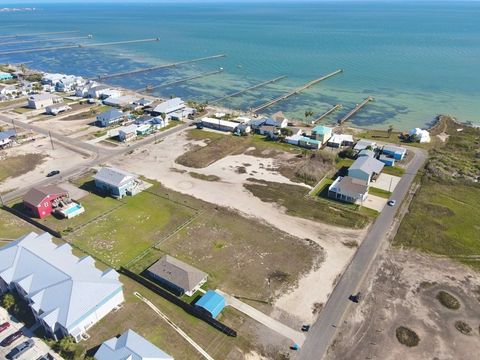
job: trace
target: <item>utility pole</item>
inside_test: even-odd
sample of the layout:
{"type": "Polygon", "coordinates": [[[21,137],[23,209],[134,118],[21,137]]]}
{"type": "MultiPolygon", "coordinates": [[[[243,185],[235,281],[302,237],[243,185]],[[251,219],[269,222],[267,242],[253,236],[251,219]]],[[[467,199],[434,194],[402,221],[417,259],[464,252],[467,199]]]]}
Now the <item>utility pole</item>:
{"type": "Polygon", "coordinates": [[[16,133],[17,133],[15,124],[13,118],[12,120],[12,125],[14,129],[16,135],[16,133]]]}
{"type": "Polygon", "coordinates": [[[55,150],[53,141],[50,130],[49,133],[49,135],[51,143],[52,149],[53,150],[55,150]]]}

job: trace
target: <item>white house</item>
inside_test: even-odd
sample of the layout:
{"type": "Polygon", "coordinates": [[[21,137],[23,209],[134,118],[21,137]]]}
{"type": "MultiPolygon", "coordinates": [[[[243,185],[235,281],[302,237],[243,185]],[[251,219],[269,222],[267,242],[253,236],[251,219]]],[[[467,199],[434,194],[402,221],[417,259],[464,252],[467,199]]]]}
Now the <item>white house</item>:
{"type": "Polygon", "coordinates": [[[384,164],[378,160],[367,156],[364,156],[359,158],[349,167],[348,172],[348,176],[357,179],[364,180],[367,184],[371,182],[376,176],[380,174],[383,169],[384,164]]]}
{"type": "Polygon", "coordinates": [[[97,351],[94,356],[96,360],[173,360],[173,358],[138,334],[132,330],[129,329],[118,337],[111,338],[103,343],[97,351]]]}
{"type": "Polygon", "coordinates": [[[57,115],[62,112],[64,112],[72,109],[71,108],[71,107],[65,104],[61,103],[60,104],[56,104],[52,105],[46,107],[46,113],[49,114],[56,116],[57,115]]]}
{"type": "Polygon", "coordinates": [[[31,95],[28,99],[28,107],[34,109],[41,109],[45,108],[54,104],[57,104],[63,102],[63,100],[61,97],[57,96],[47,93],[41,93],[43,94],[39,94],[31,95]]]}
{"type": "Polygon", "coordinates": [[[76,341],[80,341],[87,331],[91,327],[124,301],[122,284],[119,280],[119,275],[113,268],[102,271],[96,268],[94,261],[91,257],[87,256],[80,258],[72,254],[72,247],[68,244],[56,245],[52,240],[52,236],[46,232],[40,235],[32,232],[0,248],[0,294],[9,291],[15,291],[27,301],[39,325],[44,328],[46,334],[56,339],[69,335],[73,336],[76,341]]]}
{"type": "Polygon", "coordinates": [[[377,146],[376,142],[369,140],[361,139],[355,144],[354,149],[356,152],[360,152],[362,150],[369,148],[372,150],[374,150],[378,147],[377,146]]]}
{"type": "Polygon", "coordinates": [[[118,134],[119,140],[123,142],[127,142],[133,140],[137,137],[137,128],[138,126],[134,124],[131,124],[120,129],[118,134]]]}
{"type": "Polygon", "coordinates": [[[429,132],[426,130],[425,130],[418,128],[413,128],[409,133],[410,136],[416,139],[414,140],[421,143],[429,143],[431,140],[429,132]]]}
{"type": "Polygon", "coordinates": [[[362,202],[367,199],[368,193],[368,184],[366,181],[348,176],[344,177],[339,176],[329,187],[328,196],[334,199],[346,202],[354,203],[358,201],[362,202]]]}
{"type": "Polygon", "coordinates": [[[154,108],[152,112],[156,114],[157,115],[164,114],[169,115],[173,113],[181,111],[186,108],[185,102],[180,98],[176,98],[170,99],[161,103],[154,108]]]}
{"type": "Polygon", "coordinates": [[[217,130],[233,132],[239,125],[238,123],[219,119],[213,118],[205,117],[201,119],[201,124],[205,127],[217,130]]]}
{"type": "Polygon", "coordinates": [[[271,116],[272,119],[276,122],[276,126],[280,128],[284,128],[288,126],[288,119],[284,116],[283,112],[279,111],[271,116]]]}
{"type": "Polygon", "coordinates": [[[353,145],[353,136],[348,134],[333,134],[327,142],[327,146],[331,147],[338,148],[342,146],[349,146],[353,145]]]}

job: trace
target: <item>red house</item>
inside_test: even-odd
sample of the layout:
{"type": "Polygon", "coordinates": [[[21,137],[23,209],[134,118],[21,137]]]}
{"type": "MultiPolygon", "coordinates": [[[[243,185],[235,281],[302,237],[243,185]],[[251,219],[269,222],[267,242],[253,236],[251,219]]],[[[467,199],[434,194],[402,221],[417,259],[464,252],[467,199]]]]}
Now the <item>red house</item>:
{"type": "Polygon", "coordinates": [[[23,199],[23,203],[25,207],[31,216],[37,217],[41,219],[51,214],[54,208],[57,207],[59,202],[64,198],[69,196],[67,191],[59,187],[54,185],[39,187],[30,189],[25,195],[23,199]]]}

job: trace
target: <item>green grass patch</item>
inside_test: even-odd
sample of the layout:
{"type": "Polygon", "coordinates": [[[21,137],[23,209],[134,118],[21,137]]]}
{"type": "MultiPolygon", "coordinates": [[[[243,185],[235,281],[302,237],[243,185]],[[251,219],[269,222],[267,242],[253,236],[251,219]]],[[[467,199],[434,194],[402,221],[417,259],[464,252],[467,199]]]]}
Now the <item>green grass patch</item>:
{"type": "Polygon", "coordinates": [[[414,347],[418,345],[420,341],[420,339],[418,335],[412,330],[406,327],[402,326],[401,326],[396,329],[396,337],[399,342],[404,345],[410,347],[414,347]]]}
{"type": "Polygon", "coordinates": [[[47,156],[41,154],[35,153],[30,154],[20,155],[8,157],[0,161],[0,183],[9,177],[16,177],[24,174],[35,169],[35,167],[43,162],[47,156]]]}
{"type": "MultiPolygon", "coordinates": [[[[355,210],[361,208],[355,205],[348,206],[325,199],[319,197],[317,201],[304,197],[309,190],[301,186],[263,181],[256,181],[243,186],[264,202],[273,202],[285,207],[287,214],[339,226],[351,228],[363,228],[370,222],[371,218],[365,213],[361,213],[355,210]]],[[[325,184],[323,191],[328,190],[327,184],[325,184]]]]}
{"type": "Polygon", "coordinates": [[[100,219],[80,229],[68,237],[76,245],[114,267],[118,267],[125,264],[138,255],[172,232],[196,213],[193,209],[176,203],[147,191],[144,191],[132,197],[125,197],[120,201],[124,204],[100,219]]]}
{"type": "Polygon", "coordinates": [[[12,111],[19,114],[22,114],[27,113],[34,110],[36,109],[29,108],[26,106],[21,106],[23,107],[16,108],[12,111]]]}
{"type": "Polygon", "coordinates": [[[370,187],[369,190],[369,194],[377,196],[388,199],[391,195],[392,193],[388,191],[381,189],[373,187],[370,187]]]}
{"type": "Polygon", "coordinates": [[[98,138],[98,137],[102,137],[106,135],[107,135],[108,131],[109,130],[100,130],[92,134],[94,135],[94,136],[98,138]]]}
{"type": "Polygon", "coordinates": [[[10,213],[0,208],[0,239],[16,239],[32,231],[36,231],[36,228],[21,219],[10,213]]]}
{"type": "Polygon", "coordinates": [[[14,99],[0,102],[0,108],[4,108],[13,105],[17,105],[24,104],[26,107],[27,102],[25,98],[21,98],[19,99],[14,99]]]}
{"type": "Polygon", "coordinates": [[[221,178],[215,175],[207,175],[195,172],[189,172],[189,175],[194,178],[206,181],[211,181],[213,182],[221,180],[219,179],[221,178]]]}
{"type": "Polygon", "coordinates": [[[458,310],[460,307],[460,303],[456,297],[445,291],[441,291],[437,294],[436,298],[443,306],[449,309],[454,310],[458,310]]]}
{"type": "Polygon", "coordinates": [[[385,166],[382,171],[383,173],[399,177],[401,177],[404,175],[405,171],[403,168],[395,166],[385,166]]]}

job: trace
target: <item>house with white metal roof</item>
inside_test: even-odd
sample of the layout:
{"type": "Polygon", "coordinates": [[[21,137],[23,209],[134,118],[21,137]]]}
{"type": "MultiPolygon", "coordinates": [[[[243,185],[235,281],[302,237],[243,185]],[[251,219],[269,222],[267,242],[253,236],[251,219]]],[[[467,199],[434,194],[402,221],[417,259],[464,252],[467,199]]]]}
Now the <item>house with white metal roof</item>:
{"type": "Polygon", "coordinates": [[[354,149],[354,150],[358,152],[362,150],[367,149],[375,150],[377,147],[377,146],[376,142],[369,140],[361,139],[355,144],[354,149]]]}
{"type": "Polygon", "coordinates": [[[111,338],[103,343],[93,357],[97,360],[173,360],[173,358],[162,350],[157,347],[135,332],[129,329],[118,337],[111,338]]]}
{"type": "Polygon", "coordinates": [[[156,115],[166,114],[168,117],[168,115],[173,113],[185,109],[186,106],[184,101],[180,98],[176,98],[170,99],[161,103],[154,108],[152,112],[156,115]]]}
{"type": "Polygon", "coordinates": [[[65,336],[70,335],[78,342],[85,337],[87,330],[124,301],[122,284],[119,280],[119,274],[113,269],[102,271],[96,268],[94,261],[91,257],[87,256],[80,258],[72,254],[72,247],[68,244],[56,245],[52,240],[52,236],[46,232],[40,235],[32,232],[0,248],[0,294],[12,290],[27,301],[37,322],[45,331],[48,336],[58,339],[65,336]]]}
{"type": "Polygon", "coordinates": [[[28,99],[28,107],[34,109],[42,109],[52,105],[55,104],[63,102],[63,100],[61,97],[47,93],[43,93],[39,94],[31,95],[28,99]]]}
{"type": "Polygon", "coordinates": [[[139,182],[137,180],[137,176],[122,170],[115,168],[103,167],[95,174],[94,179],[97,190],[108,194],[115,198],[121,198],[127,195],[134,196],[138,191],[139,182]]]}
{"type": "Polygon", "coordinates": [[[333,134],[327,142],[327,145],[330,147],[338,148],[342,146],[349,146],[353,145],[353,136],[349,134],[333,134]]]}
{"type": "Polygon", "coordinates": [[[358,179],[363,180],[369,183],[378,175],[383,171],[384,164],[377,159],[366,156],[362,156],[356,160],[348,169],[348,176],[358,179]]]}

